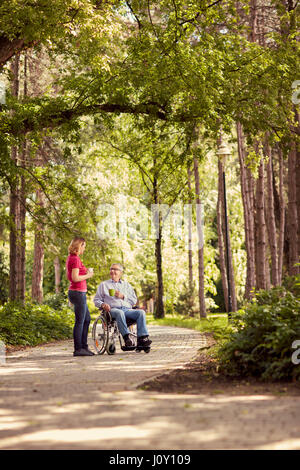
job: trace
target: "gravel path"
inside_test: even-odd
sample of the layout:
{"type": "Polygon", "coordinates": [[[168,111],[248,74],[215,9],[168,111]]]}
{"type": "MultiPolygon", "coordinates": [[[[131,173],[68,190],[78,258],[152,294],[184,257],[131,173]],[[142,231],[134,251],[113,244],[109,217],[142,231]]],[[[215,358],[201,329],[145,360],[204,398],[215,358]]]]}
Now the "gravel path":
{"type": "Polygon", "coordinates": [[[207,346],[205,335],[190,330],[168,327],[149,326],[150,334],[153,340],[153,346],[150,354],[118,351],[114,356],[72,357],[73,341],[64,341],[8,354],[5,362],[0,368],[0,449],[180,449],[300,449],[300,425],[299,421],[300,397],[278,397],[270,395],[240,396],[230,396],[222,393],[193,395],[165,394],[136,390],[137,385],[151,378],[184,365],[195,357],[198,350],[207,346]]]}

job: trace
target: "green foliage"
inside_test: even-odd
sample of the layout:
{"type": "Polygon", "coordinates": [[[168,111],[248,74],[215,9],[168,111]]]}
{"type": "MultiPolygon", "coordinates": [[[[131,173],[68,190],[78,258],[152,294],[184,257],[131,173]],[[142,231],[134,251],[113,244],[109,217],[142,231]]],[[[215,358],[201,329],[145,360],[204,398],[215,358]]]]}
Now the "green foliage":
{"type": "Polygon", "coordinates": [[[191,290],[184,282],[184,284],[183,288],[174,307],[176,313],[186,316],[194,317],[197,311],[196,303],[197,303],[196,297],[197,297],[195,288],[194,286],[191,290]]]}
{"type": "Polygon", "coordinates": [[[9,272],[6,264],[4,259],[4,255],[1,251],[0,254],[0,304],[2,304],[8,300],[9,282],[9,272]]]}
{"type": "Polygon", "coordinates": [[[64,308],[67,304],[68,301],[67,296],[64,292],[59,292],[61,293],[48,293],[45,297],[43,303],[43,304],[47,305],[53,309],[58,310],[64,308]]]}
{"type": "Polygon", "coordinates": [[[0,338],[6,345],[23,345],[34,346],[41,343],[54,340],[58,340],[72,337],[74,318],[71,310],[67,308],[57,311],[47,305],[39,305],[31,303],[27,303],[23,306],[16,302],[10,302],[0,307],[0,338]]]}
{"type": "Polygon", "coordinates": [[[147,324],[155,324],[165,326],[172,326],[184,328],[188,328],[196,330],[196,331],[212,333],[215,339],[219,339],[223,338],[227,334],[229,330],[228,325],[227,315],[211,316],[210,315],[204,319],[187,317],[177,314],[169,315],[168,314],[162,319],[155,319],[152,317],[147,316],[147,324]]]}
{"type": "Polygon", "coordinates": [[[292,363],[291,358],[293,352],[292,347],[293,341],[300,339],[300,300],[299,277],[294,283],[291,291],[283,287],[274,288],[269,291],[260,291],[255,295],[255,299],[242,310],[233,315],[232,328],[228,338],[220,347],[217,354],[220,362],[220,369],[225,373],[232,376],[253,376],[268,380],[289,379],[300,380],[300,367],[292,363]]]}
{"type": "MultiPolygon", "coordinates": [[[[63,264],[66,256],[66,247],[73,235],[83,235],[88,241],[84,264],[95,268],[95,276],[88,283],[89,294],[93,294],[98,283],[105,278],[110,261],[119,258],[127,263],[129,276],[147,297],[155,282],[153,256],[138,262],[138,255],[148,249],[148,242],[142,241],[140,247],[119,242],[107,241],[100,243],[95,232],[98,204],[115,201],[115,194],[133,195],[146,206],[153,202],[154,181],[160,202],[170,204],[184,194],[188,134],[186,130],[190,123],[202,125],[204,139],[209,135],[214,143],[221,116],[224,132],[230,132],[233,122],[240,119],[246,133],[253,138],[268,130],[276,141],[290,143],[292,101],[291,86],[299,70],[298,52],[295,34],[296,18],[292,22],[293,12],[287,13],[282,2],[274,4],[283,25],[289,23],[290,35],[282,35],[283,27],[269,34],[264,45],[247,41],[244,27],[250,14],[248,1],[241,2],[237,11],[233,1],[209,3],[195,1],[157,1],[109,2],[65,0],[26,2],[19,0],[3,0],[0,6],[0,25],[3,48],[6,40],[22,39],[18,49],[31,48],[32,59],[40,64],[38,53],[43,51],[47,57],[47,79],[35,96],[13,98],[7,89],[6,105],[0,106],[0,177],[7,190],[20,171],[26,179],[27,211],[32,215],[26,229],[33,232],[41,223],[45,228],[44,239],[46,250],[44,293],[54,292],[53,256],[58,255],[63,264]],[[19,144],[25,132],[33,158],[34,150],[47,135],[54,139],[56,151],[50,154],[47,165],[22,169],[14,167],[10,154],[10,146],[19,144]],[[33,194],[38,187],[47,195],[45,207],[41,207],[33,194]],[[133,113],[133,117],[110,118],[108,113],[133,113]],[[94,117],[94,136],[88,135],[89,120],[94,117]],[[125,161],[129,169],[125,179],[121,161],[125,161]],[[84,144],[91,146],[90,152],[81,153],[84,144]],[[161,119],[153,122],[158,113],[161,119]]],[[[214,189],[216,162],[205,152],[208,157],[201,194],[207,205],[205,212],[205,285],[208,307],[216,308],[215,302],[223,309],[216,295],[221,292],[216,289],[219,278],[215,228],[212,219],[215,213],[216,193],[214,189]]],[[[235,163],[230,164],[228,192],[230,226],[238,299],[243,295],[245,265],[245,251],[241,244],[243,226],[239,187],[233,180],[235,163]]],[[[180,291],[187,272],[182,249],[174,250],[164,244],[164,277],[166,301],[171,310],[178,293],[182,296],[177,303],[189,301],[180,291]]],[[[28,287],[32,269],[27,256],[28,287]]],[[[249,153],[254,167],[259,155],[249,153]]],[[[11,80],[11,73],[4,67],[7,82],[11,80]]],[[[0,213],[8,225],[7,210],[0,213]]],[[[0,281],[5,277],[0,268],[0,281]]],[[[54,296],[49,302],[59,301],[54,296]]]]}

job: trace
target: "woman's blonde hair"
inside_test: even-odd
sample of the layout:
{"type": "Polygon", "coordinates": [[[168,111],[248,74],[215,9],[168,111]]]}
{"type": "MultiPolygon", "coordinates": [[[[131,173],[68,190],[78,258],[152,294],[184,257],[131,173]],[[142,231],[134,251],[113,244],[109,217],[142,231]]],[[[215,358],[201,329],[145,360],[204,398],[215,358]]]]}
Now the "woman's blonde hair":
{"type": "Polygon", "coordinates": [[[71,242],[68,248],[69,254],[78,254],[80,247],[84,242],[85,244],[85,239],[80,237],[75,237],[71,242]]]}

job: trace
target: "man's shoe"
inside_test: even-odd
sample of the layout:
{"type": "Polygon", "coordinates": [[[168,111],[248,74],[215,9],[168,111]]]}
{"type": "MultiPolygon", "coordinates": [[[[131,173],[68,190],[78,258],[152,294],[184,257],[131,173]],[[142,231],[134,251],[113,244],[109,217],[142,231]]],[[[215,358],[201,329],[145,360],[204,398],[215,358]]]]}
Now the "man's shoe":
{"type": "Polygon", "coordinates": [[[137,341],[137,346],[145,347],[149,347],[150,346],[152,342],[149,338],[149,336],[141,336],[143,337],[139,337],[137,341]]]}
{"type": "Polygon", "coordinates": [[[92,352],[85,349],[78,349],[80,350],[75,350],[73,354],[73,356],[88,356],[95,355],[92,352]]]}
{"type": "Polygon", "coordinates": [[[128,347],[132,347],[134,345],[129,335],[127,334],[128,335],[124,335],[123,340],[124,338],[125,346],[128,347]]]}

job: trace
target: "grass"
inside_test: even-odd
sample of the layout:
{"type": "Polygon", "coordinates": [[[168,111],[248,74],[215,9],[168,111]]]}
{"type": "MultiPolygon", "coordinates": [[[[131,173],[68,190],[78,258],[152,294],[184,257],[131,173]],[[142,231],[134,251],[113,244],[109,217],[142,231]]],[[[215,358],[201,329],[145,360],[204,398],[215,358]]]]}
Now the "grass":
{"type": "Polygon", "coordinates": [[[216,315],[212,314],[208,314],[207,318],[187,317],[182,315],[176,314],[168,314],[162,319],[156,319],[151,315],[147,313],[147,324],[151,325],[172,326],[184,328],[188,328],[202,332],[208,332],[213,334],[215,339],[223,338],[226,333],[228,328],[228,319],[227,314],[220,314],[216,315]]]}
{"type": "MultiPolygon", "coordinates": [[[[152,314],[148,313],[146,315],[147,324],[151,325],[172,326],[184,328],[188,328],[202,332],[208,332],[213,334],[215,339],[223,338],[226,333],[228,326],[228,317],[226,313],[216,313],[208,314],[207,318],[193,317],[188,317],[183,315],[177,314],[166,314],[163,319],[155,319],[152,314]]],[[[95,308],[93,304],[90,301],[89,306],[92,322],[96,319],[99,314],[99,310],[95,308]]]]}

